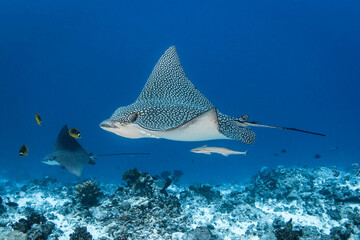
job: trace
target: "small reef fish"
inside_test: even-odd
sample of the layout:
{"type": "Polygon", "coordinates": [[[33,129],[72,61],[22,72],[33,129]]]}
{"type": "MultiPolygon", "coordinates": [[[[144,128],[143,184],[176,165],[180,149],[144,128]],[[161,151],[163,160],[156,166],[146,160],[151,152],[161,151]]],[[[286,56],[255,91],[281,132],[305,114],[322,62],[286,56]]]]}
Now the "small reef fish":
{"type": "Polygon", "coordinates": [[[314,158],[317,159],[321,158],[321,155],[320,154],[316,154],[315,153],[314,158]]]}
{"type": "Polygon", "coordinates": [[[359,177],[360,175],[360,169],[358,172],[357,170],[356,176],[359,177]]]}
{"type": "Polygon", "coordinates": [[[344,179],[345,181],[349,181],[350,179],[350,175],[347,175],[344,179]]]}
{"type": "Polygon", "coordinates": [[[281,152],[282,153],[286,153],[288,151],[286,149],[282,149],[281,152]]]}
{"type": "Polygon", "coordinates": [[[38,125],[41,126],[42,125],[42,121],[40,116],[38,112],[35,116],[35,119],[38,125]]]}
{"type": "Polygon", "coordinates": [[[81,138],[81,136],[80,131],[74,128],[71,128],[69,131],[69,135],[74,138],[81,138]]]}
{"type": "Polygon", "coordinates": [[[20,149],[19,152],[19,156],[21,157],[29,155],[28,154],[28,149],[25,144],[23,144],[20,149]]]}
{"type": "Polygon", "coordinates": [[[204,146],[196,148],[189,150],[194,153],[201,153],[209,155],[211,155],[211,153],[216,153],[220,154],[224,156],[228,156],[232,154],[236,154],[245,155],[247,154],[247,151],[243,152],[236,151],[225,148],[217,147],[209,147],[206,145],[204,145],[204,146]]]}
{"type": "Polygon", "coordinates": [[[336,177],[338,177],[340,174],[340,172],[336,170],[336,172],[335,170],[333,176],[336,177]]]}

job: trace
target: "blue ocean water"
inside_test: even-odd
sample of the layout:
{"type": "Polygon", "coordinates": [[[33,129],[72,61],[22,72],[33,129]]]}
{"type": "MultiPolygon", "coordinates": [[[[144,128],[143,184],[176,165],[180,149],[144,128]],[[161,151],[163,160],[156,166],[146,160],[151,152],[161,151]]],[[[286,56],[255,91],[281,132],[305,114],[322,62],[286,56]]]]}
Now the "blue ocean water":
{"type": "Polygon", "coordinates": [[[359,161],[360,83],[360,22],[359,1],[205,1],[29,1],[0,1],[0,100],[1,108],[0,129],[0,154],[1,174],[16,180],[25,180],[45,176],[72,181],[78,179],[58,167],[44,165],[40,160],[52,150],[58,133],[64,124],[79,129],[83,136],[79,141],[86,150],[95,154],[125,152],[151,152],[150,156],[98,158],[96,166],[86,166],[81,179],[94,178],[109,182],[120,182],[122,173],[137,166],[139,170],[157,174],[165,170],[181,169],[184,173],[183,183],[213,183],[243,181],[265,166],[337,166],[341,168],[359,161]],[[181,142],[151,139],[126,139],[100,129],[99,123],[108,118],[118,107],[128,105],[136,99],[156,63],[165,50],[172,45],[176,46],[183,67],[188,77],[201,92],[222,112],[235,117],[248,114],[251,120],[266,124],[292,127],[324,133],[326,137],[282,130],[253,128],[257,135],[255,143],[250,146],[236,141],[222,140],[202,142],[181,142]],[[188,150],[205,144],[249,152],[247,156],[196,155],[188,150]],[[21,144],[29,146],[29,156],[22,158],[17,155],[21,144]],[[37,126],[34,117],[38,112],[43,120],[43,126],[37,126]],[[314,159],[314,154],[320,154],[322,158],[314,159]]]}

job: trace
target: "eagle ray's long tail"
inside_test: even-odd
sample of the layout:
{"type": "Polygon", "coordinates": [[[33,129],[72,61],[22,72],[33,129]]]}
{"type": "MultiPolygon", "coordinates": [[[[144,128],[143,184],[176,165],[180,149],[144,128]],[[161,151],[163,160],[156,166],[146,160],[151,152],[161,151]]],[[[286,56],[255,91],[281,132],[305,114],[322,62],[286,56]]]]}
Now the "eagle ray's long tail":
{"type": "Polygon", "coordinates": [[[297,131],[312,134],[322,136],[326,136],[325,134],[313,132],[299,129],[295,128],[284,127],[278,126],[271,126],[267,125],[259,124],[255,122],[253,122],[237,120],[236,122],[239,126],[242,125],[254,127],[261,127],[268,128],[281,129],[297,131]]]}
{"type": "Polygon", "coordinates": [[[111,154],[96,154],[94,155],[98,157],[109,156],[124,155],[150,155],[150,153],[115,153],[111,154]]]}

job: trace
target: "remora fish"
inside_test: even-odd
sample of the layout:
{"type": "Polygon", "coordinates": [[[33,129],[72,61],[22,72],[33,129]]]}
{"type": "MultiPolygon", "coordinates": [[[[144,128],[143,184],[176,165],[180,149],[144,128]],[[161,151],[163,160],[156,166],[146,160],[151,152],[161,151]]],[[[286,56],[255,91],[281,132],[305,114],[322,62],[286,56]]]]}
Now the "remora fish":
{"type": "Polygon", "coordinates": [[[229,148],[213,147],[209,147],[206,145],[204,145],[204,146],[196,148],[189,150],[194,153],[201,153],[211,155],[211,153],[216,153],[220,154],[224,156],[228,156],[234,154],[242,155],[246,155],[247,153],[247,151],[243,152],[236,151],[228,149],[229,148]]]}
{"type": "Polygon", "coordinates": [[[130,105],[118,108],[113,114],[111,118],[100,123],[100,127],[106,130],[127,138],[161,138],[179,141],[198,141],[218,139],[228,139],[239,140],[247,144],[252,144],[255,139],[255,134],[249,127],[253,126],[260,127],[275,128],[292,130],[321,135],[321,134],[305,131],[293,128],[262,125],[256,122],[248,121],[248,115],[239,118],[235,118],[221,113],[190,81],[187,77],[181,65],[176,49],[173,45],[163,54],[153,70],[145,86],[136,101],[130,105]]]}

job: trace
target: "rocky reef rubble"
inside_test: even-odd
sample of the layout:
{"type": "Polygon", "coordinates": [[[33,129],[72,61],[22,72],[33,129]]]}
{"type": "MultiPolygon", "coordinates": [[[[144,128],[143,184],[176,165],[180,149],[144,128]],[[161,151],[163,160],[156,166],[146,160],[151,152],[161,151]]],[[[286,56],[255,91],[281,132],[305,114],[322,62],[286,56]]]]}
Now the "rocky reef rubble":
{"type": "Polygon", "coordinates": [[[124,173],[123,178],[125,185],[111,184],[104,184],[95,180],[88,180],[80,183],[64,185],[48,178],[37,180],[16,188],[10,185],[1,189],[0,214],[0,235],[6,239],[48,239],[95,240],[150,239],[197,240],[233,239],[274,240],[312,240],[317,239],[326,240],[330,239],[349,240],[360,239],[360,211],[359,207],[360,187],[360,177],[341,170],[336,176],[331,168],[290,168],[278,167],[272,170],[262,169],[246,184],[225,184],[216,186],[205,184],[182,186],[178,184],[179,179],[169,172],[155,176],[133,169],[124,173]],[[4,204],[4,199],[13,204],[4,204]]]}
{"type": "Polygon", "coordinates": [[[181,177],[184,173],[180,170],[174,170],[173,172],[167,171],[162,172],[160,175],[161,178],[166,179],[168,178],[172,180],[172,182],[177,183],[180,181],[181,177]]]}
{"type": "Polygon", "coordinates": [[[183,212],[187,215],[192,227],[199,226],[206,226],[216,235],[226,239],[275,239],[279,240],[306,239],[310,240],[317,239],[360,239],[359,216],[360,178],[355,175],[350,175],[346,172],[341,172],[340,176],[334,177],[333,170],[325,167],[319,168],[290,168],[278,167],[271,170],[263,169],[254,176],[246,185],[233,185],[227,184],[220,186],[200,185],[190,186],[188,191],[183,191],[180,196],[183,212]]]}
{"type": "Polygon", "coordinates": [[[96,183],[90,180],[89,180],[77,185],[76,184],[75,191],[76,189],[75,197],[80,203],[84,208],[87,208],[95,206],[99,204],[99,198],[104,195],[103,194],[100,190],[96,183]]]}
{"type": "Polygon", "coordinates": [[[6,212],[5,207],[2,205],[3,201],[1,197],[0,198],[0,215],[1,215],[6,212]]]}
{"type": "Polygon", "coordinates": [[[77,227],[71,235],[70,233],[70,240],[93,240],[93,239],[92,235],[88,232],[86,227],[77,227]]]}
{"type": "Polygon", "coordinates": [[[55,224],[47,220],[44,216],[39,214],[35,212],[32,212],[26,219],[22,218],[17,222],[16,222],[10,226],[15,230],[19,231],[26,234],[26,239],[31,240],[36,240],[47,239],[48,237],[52,232],[55,226],[55,224]]]}

